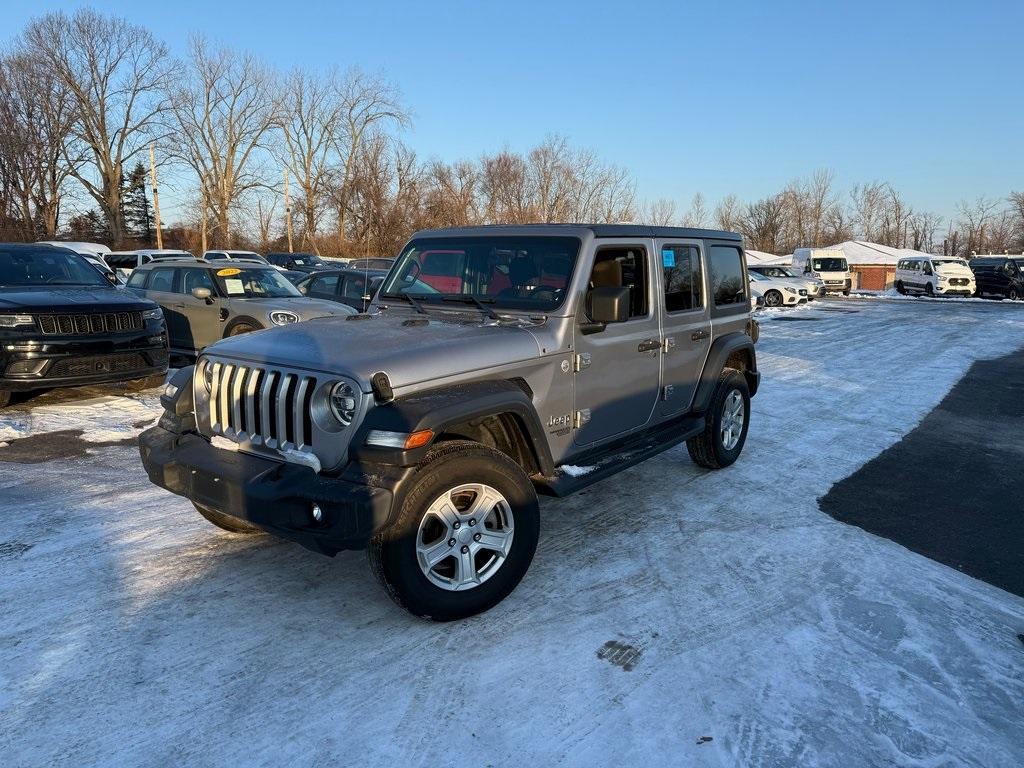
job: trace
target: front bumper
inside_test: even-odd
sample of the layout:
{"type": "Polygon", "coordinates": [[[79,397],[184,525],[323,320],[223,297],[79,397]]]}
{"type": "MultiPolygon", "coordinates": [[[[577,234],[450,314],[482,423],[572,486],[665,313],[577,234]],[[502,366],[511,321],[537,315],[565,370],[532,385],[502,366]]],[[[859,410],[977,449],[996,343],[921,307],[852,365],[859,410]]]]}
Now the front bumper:
{"type": "Polygon", "coordinates": [[[0,341],[0,390],[19,391],[109,383],[144,378],[165,373],[168,367],[168,341],[163,322],[155,322],[133,333],[99,337],[93,336],[55,338],[43,336],[5,335],[0,341]]]}
{"type": "Polygon", "coordinates": [[[341,477],[328,477],[307,467],[215,447],[198,433],[178,433],[159,425],[141,433],[139,444],[142,462],[151,481],[157,485],[200,504],[256,525],[278,536],[320,553],[334,556],[339,550],[365,548],[371,537],[388,523],[400,480],[413,470],[396,470],[397,474],[389,477],[373,472],[373,478],[383,484],[371,486],[363,482],[371,473],[351,465],[341,477]],[[316,522],[311,513],[314,502],[322,510],[322,521],[316,522]]]}
{"type": "Polygon", "coordinates": [[[947,285],[939,284],[935,286],[935,292],[937,295],[952,296],[973,296],[975,293],[975,285],[971,284],[965,285],[947,285]]]}

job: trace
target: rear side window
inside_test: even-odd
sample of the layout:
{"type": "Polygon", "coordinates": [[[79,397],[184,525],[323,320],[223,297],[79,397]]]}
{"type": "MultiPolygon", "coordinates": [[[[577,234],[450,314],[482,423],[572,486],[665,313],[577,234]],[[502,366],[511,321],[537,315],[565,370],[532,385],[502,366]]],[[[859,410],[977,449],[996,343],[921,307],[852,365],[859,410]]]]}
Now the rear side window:
{"type": "Polygon", "coordinates": [[[173,292],[174,278],[175,269],[170,268],[159,268],[151,271],[151,276],[148,285],[148,289],[152,291],[169,292],[173,292]]]}
{"type": "Polygon", "coordinates": [[[127,284],[128,287],[139,288],[143,288],[147,277],[148,273],[144,271],[133,271],[129,277],[127,284]]]}
{"type": "Polygon", "coordinates": [[[307,292],[326,294],[335,294],[339,277],[337,274],[314,278],[307,286],[307,292]]]}
{"type": "Polygon", "coordinates": [[[744,278],[744,272],[741,252],[737,247],[728,246],[712,245],[709,251],[709,269],[711,281],[711,291],[716,307],[726,306],[736,304],[744,304],[748,301],[747,284],[744,278]]]}
{"type": "Polygon", "coordinates": [[[662,247],[663,283],[666,311],[670,313],[698,309],[703,305],[701,268],[700,264],[699,251],[695,245],[667,245],[662,247]]]}

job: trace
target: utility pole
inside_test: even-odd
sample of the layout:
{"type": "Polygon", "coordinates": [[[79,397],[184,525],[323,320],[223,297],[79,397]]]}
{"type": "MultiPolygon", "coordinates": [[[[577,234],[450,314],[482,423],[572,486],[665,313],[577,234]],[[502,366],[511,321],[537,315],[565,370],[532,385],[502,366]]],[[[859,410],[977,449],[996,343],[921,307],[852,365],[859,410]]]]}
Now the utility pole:
{"type": "Polygon", "coordinates": [[[205,182],[201,180],[201,248],[204,256],[207,250],[207,195],[205,182]]]}
{"type": "Polygon", "coordinates": [[[153,200],[156,228],[156,240],[158,249],[162,249],[162,224],[160,214],[157,180],[155,164],[155,155],[153,142],[151,143],[149,150],[153,200]]]}
{"type": "Polygon", "coordinates": [[[289,196],[289,179],[288,170],[284,169],[284,197],[286,212],[286,221],[288,245],[289,254],[293,252],[293,236],[292,223],[291,208],[289,196]]]}

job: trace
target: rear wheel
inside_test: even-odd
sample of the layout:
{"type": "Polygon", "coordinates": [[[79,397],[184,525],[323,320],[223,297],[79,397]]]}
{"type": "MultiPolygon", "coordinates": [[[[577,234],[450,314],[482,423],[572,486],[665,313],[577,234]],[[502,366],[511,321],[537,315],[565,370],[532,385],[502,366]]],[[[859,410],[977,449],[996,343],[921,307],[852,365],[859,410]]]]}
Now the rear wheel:
{"type": "Polygon", "coordinates": [[[1020,299],[1020,293],[1017,288],[1011,287],[1007,293],[1007,297],[1011,300],[1016,301],[1020,299]]]}
{"type": "Polygon", "coordinates": [[[536,492],[524,471],[506,455],[471,441],[445,442],[430,452],[412,480],[394,523],[371,540],[368,552],[371,568],[394,600],[412,614],[440,621],[458,620],[487,610],[508,596],[526,573],[535,552],[539,530],[539,511],[536,492]]]}
{"type": "Polygon", "coordinates": [[[233,533],[247,535],[253,535],[265,533],[262,529],[242,519],[228,515],[200,504],[193,502],[194,507],[207,521],[224,530],[233,533]]]}
{"type": "Polygon", "coordinates": [[[724,468],[735,462],[742,450],[747,434],[749,423],[750,399],[747,383],[741,372],[727,367],[722,371],[706,415],[706,428],[699,436],[687,440],[687,448],[692,460],[700,466],[712,469],[724,468]]]}

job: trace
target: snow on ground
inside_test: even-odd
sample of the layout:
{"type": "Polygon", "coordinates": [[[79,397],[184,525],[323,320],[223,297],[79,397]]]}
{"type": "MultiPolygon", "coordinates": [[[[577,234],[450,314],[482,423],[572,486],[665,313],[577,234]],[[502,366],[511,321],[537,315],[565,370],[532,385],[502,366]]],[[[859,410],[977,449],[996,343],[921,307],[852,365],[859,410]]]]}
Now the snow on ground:
{"type": "Polygon", "coordinates": [[[764,376],[744,454],[736,465],[718,473],[697,469],[680,446],[566,500],[542,500],[543,528],[535,562],[517,592],[490,613],[456,624],[417,621],[396,608],[372,580],[361,552],[328,559],[267,537],[245,538],[218,531],[193,512],[188,502],[149,486],[131,447],[98,448],[88,459],[23,466],[0,463],[3,525],[0,547],[0,754],[5,765],[404,765],[913,766],[1018,766],[1024,763],[1023,600],[824,515],[815,502],[829,487],[910,431],[977,359],[997,357],[1024,343],[1023,308],[996,304],[828,301],[794,322],[775,315],[763,328],[758,356],[764,376]]]}
{"type": "Polygon", "coordinates": [[[930,297],[922,294],[900,294],[894,287],[883,291],[861,289],[853,291],[851,295],[857,298],[868,299],[881,299],[905,301],[978,303],[990,304],[996,302],[1003,304],[1011,304],[1024,305],[1024,300],[1012,300],[1003,298],[968,296],[934,296],[930,297]]]}

